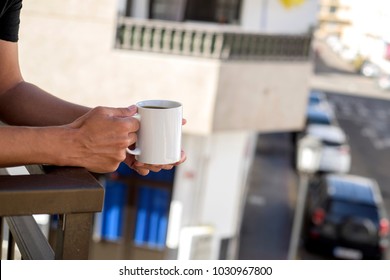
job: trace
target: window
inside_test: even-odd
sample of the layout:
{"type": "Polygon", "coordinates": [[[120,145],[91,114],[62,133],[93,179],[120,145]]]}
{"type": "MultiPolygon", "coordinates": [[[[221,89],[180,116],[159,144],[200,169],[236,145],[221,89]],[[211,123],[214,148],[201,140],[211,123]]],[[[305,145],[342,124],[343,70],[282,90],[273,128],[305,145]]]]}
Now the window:
{"type": "Polygon", "coordinates": [[[335,6],[331,6],[329,9],[329,13],[333,14],[336,13],[337,9],[337,7],[335,6]]]}
{"type": "Polygon", "coordinates": [[[118,0],[118,14],[121,16],[131,17],[132,16],[132,12],[133,0],[118,0]]]}
{"type": "Polygon", "coordinates": [[[150,1],[149,14],[149,18],[152,19],[166,20],[177,21],[182,21],[184,20],[184,16],[185,6],[187,1],[185,0],[152,0],[150,1]]]}
{"type": "Polygon", "coordinates": [[[127,17],[131,16],[132,12],[132,0],[126,0],[126,3],[125,16],[129,16],[127,17]]]}
{"type": "Polygon", "coordinates": [[[307,120],[307,124],[319,124],[330,125],[332,121],[331,120],[330,116],[329,116],[325,114],[318,113],[309,111],[308,113],[307,120]]]}
{"type": "Polygon", "coordinates": [[[196,21],[213,22],[225,24],[236,24],[239,20],[240,9],[242,0],[151,0],[150,3],[149,18],[154,19],[178,21],[196,21]]]}
{"type": "Polygon", "coordinates": [[[239,16],[241,4],[241,0],[188,0],[185,16],[186,20],[200,21],[213,22],[225,24],[236,24],[239,20],[239,16]]]}
{"type": "Polygon", "coordinates": [[[241,1],[237,0],[219,0],[218,2],[217,0],[216,15],[217,21],[220,23],[238,23],[241,3],[241,1]]]}
{"type": "Polygon", "coordinates": [[[379,219],[378,212],[377,208],[371,205],[362,204],[356,203],[351,203],[346,201],[338,200],[333,200],[330,206],[330,213],[343,217],[362,217],[367,218],[378,223],[379,223],[379,219]]]}

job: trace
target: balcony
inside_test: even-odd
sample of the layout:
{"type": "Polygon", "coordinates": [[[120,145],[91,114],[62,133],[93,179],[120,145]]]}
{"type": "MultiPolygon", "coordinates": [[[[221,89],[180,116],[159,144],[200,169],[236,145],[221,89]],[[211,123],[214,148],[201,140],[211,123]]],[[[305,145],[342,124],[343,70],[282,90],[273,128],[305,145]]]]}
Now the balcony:
{"type": "Polygon", "coordinates": [[[118,30],[116,44],[116,48],[130,50],[199,57],[217,59],[225,61],[236,60],[260,60],[264,61],[271,60],[291,60],[293,61],[308,60],[309,57],[311,37],[306,35],[272,35],[251,33],[243,32],[237,28],[177,23],[160,21],[148,21],[136,20],[129,18],[121,17],[118,21],[118,30]]]}
{"type": "MultiPolygon", "coordinates": [[[[90,242],[92,230],[93,214],[102,210],[104,192],[103,189],[91,174],[82,168],[64,168],[50,167],[40,168],[36,166],[29,166],[30,175],[0,175],[0,240],[3,244],[3,221],[7,223],[9,230],[7,259],[15,259],[15,243],[19,249],[22,259],[44,259],[48,260],[59,259],[88,259],[90,242]],[[45,237],[33,217],[34,214],[45,214],[58,215],[57,228],[51,230],[48,238],[45,237]]],[[[4,247],[0,247],[0,256],[2,256],[1,251],[4,247]]]]}

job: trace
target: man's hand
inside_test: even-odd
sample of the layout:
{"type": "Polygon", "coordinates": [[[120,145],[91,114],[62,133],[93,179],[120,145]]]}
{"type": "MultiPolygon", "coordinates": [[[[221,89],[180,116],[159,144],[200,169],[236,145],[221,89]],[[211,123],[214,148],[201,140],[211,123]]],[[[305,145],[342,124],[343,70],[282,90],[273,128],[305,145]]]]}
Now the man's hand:
{"type": "Polygon", "coordinates": [[[166,165],[156,165],[146,164],[136,161],[135,157],[132,155],[128,154],[126,159],[125,162],[129,167],[133,169],[139,174],[143,176],[144,176],[148,175],[150,171],[157,172],[161,171],[162,170],[170,170],[175,166],[177,166],[182,163],[186,160],[186,156],[183,150],[181,153],[181,159],[177,163],[166,165]]]}
{"type": "Polygon", "coordinates": [[[98,107],[93,109],[72,123],[66,126],[70,129],[72,137],[70,137],[69,150],[65,151],[66,157],[66,161],[70,161],[71,165],[82,166],[93,172],[102,173],[112,172],[116,170],[121,162],[127,158],[126,148],[132,145],[136,142],[136,132],[139,128],[139,121],[132,117],[137,111],[136,106],[127,108],[114,108],[98,107]]]}

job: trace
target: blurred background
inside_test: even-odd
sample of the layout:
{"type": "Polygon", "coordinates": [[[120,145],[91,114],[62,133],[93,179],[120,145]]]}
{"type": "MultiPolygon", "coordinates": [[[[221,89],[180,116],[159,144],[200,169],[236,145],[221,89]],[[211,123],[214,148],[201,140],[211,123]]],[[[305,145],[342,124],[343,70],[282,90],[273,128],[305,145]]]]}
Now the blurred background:
{"type": "MultiPolygon", "coordinates": [[[[184,115],[188,122],[184,127],[183,146],[188,160],[176,169],[140,177],[124,166],[100,179],[105,189],[104,210],[95,216],[90,259],[333,259],[388,258],[388,243],[390,200],[389,150],[390,146],[390,33],[390,5],[387,1],[317,0],[74,0],[30,0],[23,3],[19,46],[21,67],[25,79],[64,99],[89,106],[128,106],[144,99],[173,99],[183,103],[184,115]]],[[[43,216],[40,222],[47,234],[56,219],[43,216]]]]}

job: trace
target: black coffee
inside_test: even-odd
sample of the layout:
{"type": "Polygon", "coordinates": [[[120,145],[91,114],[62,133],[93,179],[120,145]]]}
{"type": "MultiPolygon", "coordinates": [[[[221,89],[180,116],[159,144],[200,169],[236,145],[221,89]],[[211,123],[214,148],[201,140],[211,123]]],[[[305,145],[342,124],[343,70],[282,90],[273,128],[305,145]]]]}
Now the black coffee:
{"type": "Polygon", "coordinates": [[[167,109],[169,108],[158,106],[142,106],[143,108],[154,109],[167,109]]]}

